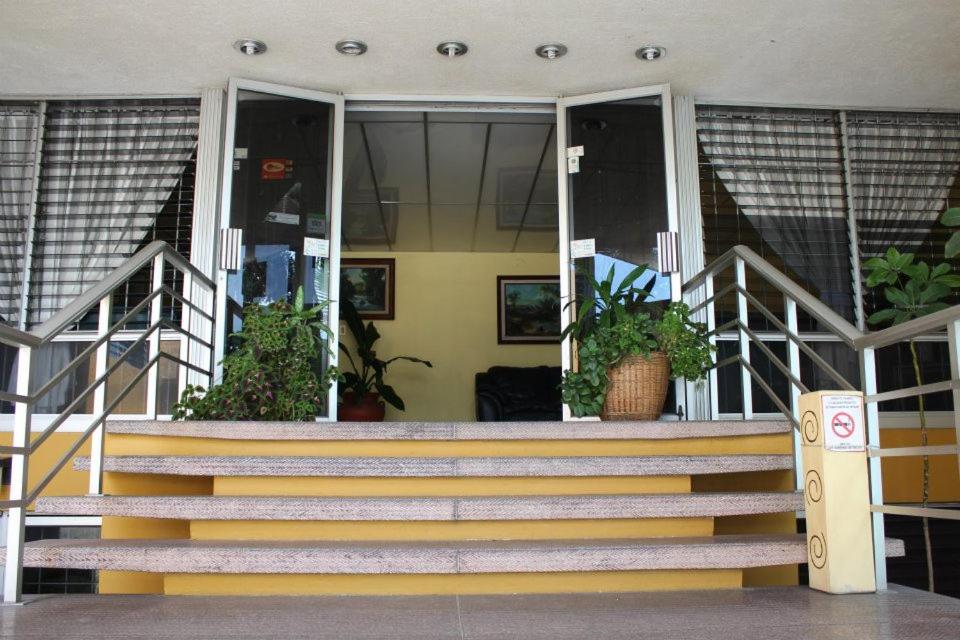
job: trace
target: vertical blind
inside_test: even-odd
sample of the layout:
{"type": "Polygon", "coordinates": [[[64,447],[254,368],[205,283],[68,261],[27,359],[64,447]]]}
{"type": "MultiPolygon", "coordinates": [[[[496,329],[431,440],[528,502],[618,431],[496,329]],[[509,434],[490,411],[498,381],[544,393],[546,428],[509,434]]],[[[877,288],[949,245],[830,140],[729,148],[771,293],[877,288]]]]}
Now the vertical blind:
{"type": "Polygon", "coordinates": [[[32,271],[28,305],[30,324],[40,323],[104,277],[150,239],[160,215],[180,214],[180,198],[193,195],[185,193],[184,178],[195,162],[199,115],[198,100],[124,100],[114,101],[48,102],[44,131],[32,271]]]}
{"type": "Polygon", "coordinates": [[[31,105],[0,105],[0,322],[17,326],[21,319],[20,310],[27,226],[32,198],[39,116],[38,109],[31,105]]]}

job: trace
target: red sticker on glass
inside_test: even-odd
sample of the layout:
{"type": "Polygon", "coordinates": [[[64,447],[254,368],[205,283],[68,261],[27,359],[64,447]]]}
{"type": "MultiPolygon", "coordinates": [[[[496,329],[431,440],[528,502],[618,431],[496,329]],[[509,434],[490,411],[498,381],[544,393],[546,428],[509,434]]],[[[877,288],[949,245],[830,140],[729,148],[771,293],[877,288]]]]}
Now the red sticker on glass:
{"type": "Polygon", "coordinates": [[[275,158],[270,158],[261,160],[261,180],[281,180],[289,176],[292,171],[293,161],[289,159],[275,158]]]}

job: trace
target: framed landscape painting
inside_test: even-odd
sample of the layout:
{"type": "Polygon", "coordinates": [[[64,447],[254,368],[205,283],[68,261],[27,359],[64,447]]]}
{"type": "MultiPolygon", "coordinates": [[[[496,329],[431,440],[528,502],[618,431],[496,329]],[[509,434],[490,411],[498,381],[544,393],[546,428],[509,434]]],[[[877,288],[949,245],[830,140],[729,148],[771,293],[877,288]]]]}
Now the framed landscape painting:
{"type": "Polygon", "coordinates": [[[560,285],[558,276],[498,276],[497,282],[498,292],[498,344],[531,344],[560,342],[560,285]]]}
{"type": "Polygon", "coordinates": [[[341,300],[349,300],[353,303],[361,318],[368,319],[393,320],[395,312],[395,259],[391,258],[372,259],[346,258],[341,260],[340,294],[341,300]]]}

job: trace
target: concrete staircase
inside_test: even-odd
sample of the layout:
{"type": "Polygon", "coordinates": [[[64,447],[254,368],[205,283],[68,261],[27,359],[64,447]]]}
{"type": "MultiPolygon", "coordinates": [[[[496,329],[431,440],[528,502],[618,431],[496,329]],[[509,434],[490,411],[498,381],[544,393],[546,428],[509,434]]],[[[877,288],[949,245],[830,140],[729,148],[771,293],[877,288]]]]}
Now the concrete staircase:
{"type": "MultiPolygon", "coordinates": [[[[103,496],[43,498],[35,505],[38,514],[103,515],[102,540],[46,540],[27,544],[25,566],[99,569],[101,593],[255,594],[377,593],[382,594],[557,592],[717,588],[796,583],[796,567],[806,559],[805,539],[795,533],[795,511],[803,508],[802,496],[793,491],[792,435],[786,422],[575,423],[225,423],[111,422],[108,428],[103,496]]],[[[889,543],[888,554],[903,554],[900,545],[889,543]]]]}

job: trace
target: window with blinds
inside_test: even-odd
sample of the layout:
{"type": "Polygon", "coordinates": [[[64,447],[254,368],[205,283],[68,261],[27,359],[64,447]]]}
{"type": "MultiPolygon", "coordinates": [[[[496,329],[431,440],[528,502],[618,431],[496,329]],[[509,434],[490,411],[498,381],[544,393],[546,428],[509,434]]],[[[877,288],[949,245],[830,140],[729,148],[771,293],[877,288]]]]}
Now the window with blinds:
{"type": "MultiPolygon", "coordinates": [[[[913,254],[932,265],[944,261],[944,244],[952,231],[937,222],[947,207],[960,205],[960,188],[957,178],[960,167],[960,114],[846,112],[849,161],[850,159],[852,208],[856,220],[861,261],[883,254],[891,245],[913,254]]],[[[864,288],[864,304],[867,315],[884,306],[882,296],[864,288]]]]}
{"type": "MultiPolygon", "coordinates": [[[[83,291],[99,281],[144,245],[157,238],[164,239],[188,257],[199,113],[199,100],[143,100],[48,102],[45,120],[33,258],[28,305],[29,322],[32,326],[45,320],[83,291]]],[[[146,269],[135,282],[118,292],[114,305],[117,315],[138,302],[149,289],[149,273],[146,269]]]]}
{"type": "MultiPolygon", "coordinates": [[[[738,243],[749,246],[848,319],[854,319],[840,125],[833,111],[698,106],[696,114],[698,131],[700,183],[706,259],[708,263],[738,243]]],[[[782,295],[751,281],[751,287],[768,309],[782,315],[782,295]]],[[[817,330],[811,318],[800,318],[802,330],[817,330]]],[[[765,319],[758,314],[755,326],[767,328],[765,319]]],[[[732,318],[736,309],[731,305],[722,311],[732,318]]]]}
{"type": "Polygon", "coordinates": [[[0,104],[0,321],[17,327],[21,320],[21,301],[27,229],[32,198],[38,135],[39,114],[36,105],[0,104]]]}

